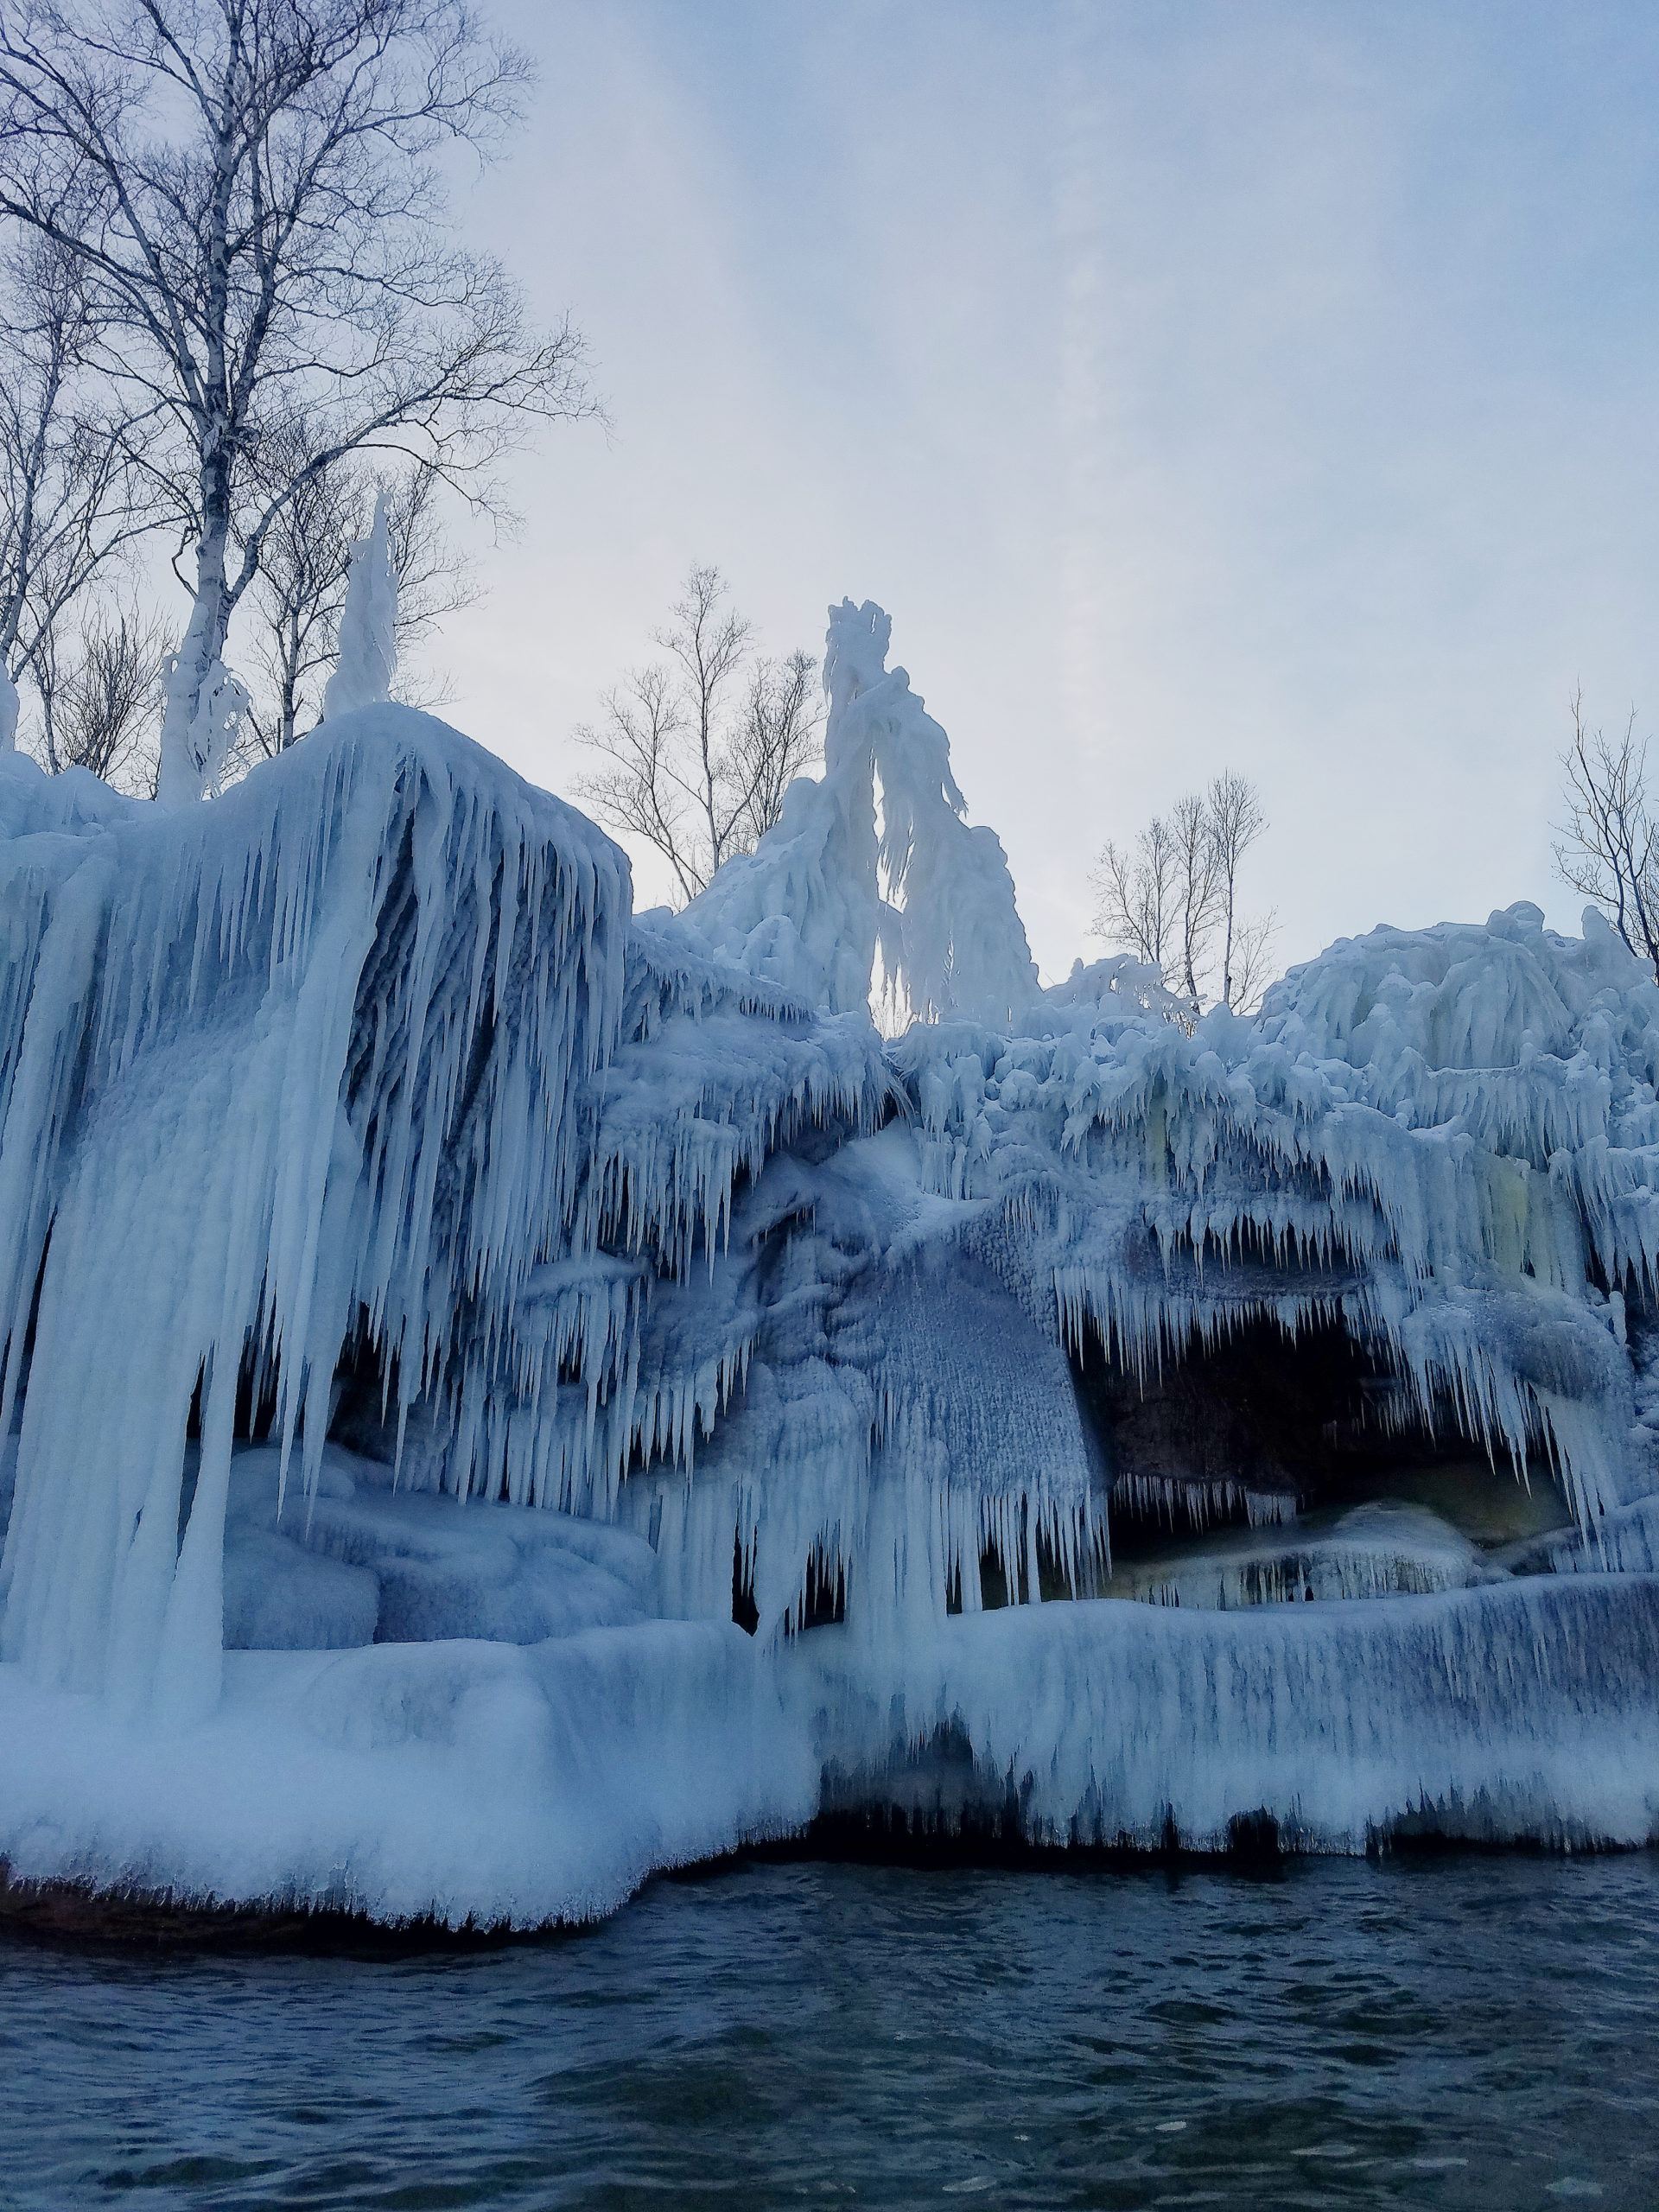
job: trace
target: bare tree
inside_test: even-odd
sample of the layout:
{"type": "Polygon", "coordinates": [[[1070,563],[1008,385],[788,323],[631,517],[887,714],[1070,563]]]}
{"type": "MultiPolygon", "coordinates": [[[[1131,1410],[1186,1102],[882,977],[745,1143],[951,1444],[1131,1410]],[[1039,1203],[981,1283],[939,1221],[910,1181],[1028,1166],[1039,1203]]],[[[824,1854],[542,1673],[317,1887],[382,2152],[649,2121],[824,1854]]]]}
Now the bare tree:
{"type": "Polygon", "coordinates": [[[20,0],[0,11],[0,212],[73,255],[105,335],[98,358],[129,419],[157,421],[168,434],[148,464],[159,497],[171,500],[191,610],[168,687],[162,741],[162,795],[170,804],[197,796],[213,780],[231,687],[221,669],[227,628],[279,518],[310,482],[346,455],[376,450],[420,458],[462,491],[474,487],[532,421],[590,411],[579,340],[568,326],[534,332],[518,291],[495,261],[450,244],[439,156],[448,142],[486,156],[518,113],[531,71],[523,55],[483,31],[462,0],[20,0]],[[268,458],[276,436],[298,440],[297,460],[273,472],[268,458]]]}
{"type": "Polygon", "coordinates": [[[1109,842],[1099,855],[1091,879],[1097,899],[1094,931],[1109,942],[1128,948],[1143,963],[1163,969],[1176,940],[1179,858],[1169,823],[1157,817],[1139,834],[1132,849],[1109,842]]]}
{"type": "Polygon", "coordinates": [[[1276,933],[1276,909],[1238,923],[1235,932],[1230,978],[1230,995],[1224,1001],[1236,1013],[1249,1014],[1258,1010],[1264,990],[1273,977],[1272,948],[1276,933]]]}
{"type": "Polygon", "coordinates": [[[79,264],[50,240],[28,235],[12,241],[3,264],[4,305],[0,313],[0,748],[15,742],[18,682],[27,674],[43,688],[51,683],[60,627],[97,573],[149,524],[137,504],[121,428],[88,408],[85,371],[97,335],[79,264]]]}
{"type": "Polygon", "coordinates": [[[613,830],[637,836],[666,859],[674,873],[681,905],[705,886],[707,876],[696,863],[695,832],[688,830],[683,782],[676,767],[685,726],[669,671],[659,664],[629,671],[622,682],[603,696],[601,721],[577,728],[576,738],[601,755],[604,765],[578,779],[575,791],[613,830]]]}
{"type": "MultiPolygon", "coordinates": [[[[393,685],[393,696],[402,702],[430,709],[448,702],[453,696],[453,683],[443,671],[414,674],[411,656],[449,616],[475,604],[480,594],[473,561],[448,535],[436,500],[444,483],[437,472],[418,462],[391,482],[389,516],[392,564],[398,581],[397,637],[400,664],[393,685]]],[[[474,499],[475,510],[487,514],[503,535],[518,529],[518,518],[495,493],[474,499]]],[[[365,521],[372,512],[378,484],[365,488],[365,521]]]]}
{"type": "Polygon", "coordinates": [[[761,656],[753,668],[742,718],[732,737],[734,779],[748,792],[735,836],[749,851],[779,820],[788,785],[816,759],[820,741],[817,663],[810,654],[798,648],[780,661],[761,656]]]}
{"type": "Polygon", "coordinates": [[[1659,827],[1650,812],[1645,788],[1646,741],[1636,739],[1634,710],[1618,743],[1585,728],[1581,690],[1572,701],[1573,741],[1562,757],[1567,777],[1567,817],[1553,850],[1558,872],[1573,890],[1599,906],[1631,950],[1649,962],[1659,982],[1659,827]]]}
{"type": "Polygon", "coordinates": [[[601,765],[577,780],[577,791],[611,827],[640,838],[669,862],[682,904],[704,888],[723,861],[752,849],[778,819],[787,784],[815,759],[819,743],[815,659],[798,650],[781,662],[756,660],[741,703],[734,712],[730,698],[749,655],[753,626],[726,604],[728,588],[716,567],[693,565],[669,624],[655,639],[669,658],[632,671],[603,698],[601,721],[577,729],[577,739],[600,756],[601,765]]]}
{"type": "Polygon", "coordinates": [[[690,772],[683,785],[697,822],[696,839],[704,845],[700,881],[705,885],[734,847],[749,796],[741,786],[728,746],[722,745],[721,727],[726,692],[746,655],[752,626],[747,619],[721,606],[728,589],[717,567],[694,564],[689,571],[670,626],[657,633],[656,642],[678,664],[680,697],[694,747],[690,772]]]}
{"type": "Polygon", "coordinates": [[[1195,1015],[1201,1008],[1199,978],[1217,921],[1220,877],[1215,838],[1206,799],[1191,793],[1177,800],[1170,813],[1170,832],[1175,852],[1179,952],[1182,988],[1195,1015]]]}
{"type": "Polygon", "coordinates": [[[68,766],[83,766],[104,780],[142,796],[153,795],[164,667],[174,643],[163,622],[133,607],[107,601],[95,607],[81,625],[77,649],[65,671],[58,671],[54,639],[49,640],[38,664],[47,766],[54,772],[68,766]]]}
{"type": "Polygon", "coordinates": [[[320,677],[329,664],[345,588],[350,546],[358,518],[359,486],[344,463],[315,473],[301,481],[266,530],[260,553],[259,571],[248,600],[253,662],[261,678],[251,714],[252,745],[270,757],[294,742],[320,677]]]}
{"type": "Polygon", "coordinates": [[[1221,999],[1229,1006],[1241,1010],[1253,1003],[1267,977],[1258,971],[1263,967],[1273,926],[1273,915],[1254,923],[1243,923],[1237,907],[1238,874],[1245,856],[1267,829],[1267,820],[1255,786],[1233,771],[1224,770],[1211,785],[1207,800],[1210,834],[1217,874],[1217,918],[1222,937],[1221,999]]]}
{"type": "Polygon", "coordinates": [[[1245,1011],[1255,1002],[1266,980],[1274,917],[1243,918],[1238,907],[1238,881],[1242,861],[1268,826],[1258,794],[1246,779],[1225,770],[1205,795],[1187,794],[1140,833],[1132,849],[1107,843],[1090,877],[1097,899],[1094,932],[1176,978],[1193,1018],[1202,1010],[1211,952],[1218,932],[1221,939],[1220,999],[1236,1010],[1245,1011]]]}
{"type": "MultiPolygon", "coordinates": [[[[269,757],[285,748],[315,716],[321,681],[334,658],[353,541],[363,535],[380,491],[387,489],[392,562],[398,576],[398,636],[401,660],[446,615],[470,604],[475,595],[470,563],[453,547],[441,524],[435,498],[442,481],[434,470],[416,463],[388,483],[367,469],[342,461],[311,477],[282,510],[265,537],[257,578],[251,595],[255,658],[264,682],[250,709],[251,750],[269,757]]],[[[404,681],[397,689],[409,702],[433,707],[447,695],[441,682],[417,686],[404,681]]]]}

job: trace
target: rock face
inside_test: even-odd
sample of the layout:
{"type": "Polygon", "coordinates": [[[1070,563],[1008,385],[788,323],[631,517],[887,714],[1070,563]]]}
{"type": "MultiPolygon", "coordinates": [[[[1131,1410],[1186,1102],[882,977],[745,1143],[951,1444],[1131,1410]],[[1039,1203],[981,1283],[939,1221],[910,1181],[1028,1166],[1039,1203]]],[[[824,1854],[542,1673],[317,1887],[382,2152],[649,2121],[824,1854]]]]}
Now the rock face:
{"type": "Polygon", "coordinates": [[[1564,940],[1523,905],[1484,924],[1346,939],[1274,988],[1259,1019],[1186,1018],[1146,969],[1109,961],[1039,992],[999,846],[964,823],[944,734],[887,657],[879,609],[834,613],[826,776],[792,787],[780,826],[680,916],[632,914],[626,860],[592,825],[435,721],[386,704],[342,716],[212,804],[165,813],[0,757],[0,1414],[4,1611],[0,1634],[0,1846],[15,1880],[482,1925],[604,1911],[652,1868],[803,1828],[820,1808],[946,1831],[968,1821],[1039,1843],[1225,1848],[1242,1821],[1304,1846],[1353,1849],[1402,1824],[1484,1837],[1645,1842],[1659,1820],[1659,992],[1604,923],[1564,940]],[[884,1040],[867,1004],[877,951],[922,1020],[884,1040]]]}

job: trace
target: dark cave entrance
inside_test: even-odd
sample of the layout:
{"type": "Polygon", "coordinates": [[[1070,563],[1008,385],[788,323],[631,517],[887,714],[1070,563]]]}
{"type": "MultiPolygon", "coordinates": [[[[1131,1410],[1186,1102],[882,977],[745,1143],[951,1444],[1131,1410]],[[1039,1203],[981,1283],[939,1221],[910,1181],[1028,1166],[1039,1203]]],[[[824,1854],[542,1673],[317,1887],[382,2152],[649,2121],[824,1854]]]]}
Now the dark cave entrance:
{"type": "Polygon", "coordinates": [[[1361,1503],[1392,1500],[1428,1506],[1480,1544],[1497,1545],[1568,1518],[1547,1466],[1535,1462],[1522,1483],[1508,1459],[1465,1427],[1449,1395],[1438,1400],[1427,1420],[1408,1386],[1333,1319],[1311,1322],[1292,1337],[1269,1319],[1252,1319],[1212,1346],[1198,1339],[1141,1379],[1093,1341],[1072,1364],[1082,1411],[1102,1445],[1110,1478],[1109,1524],[1113,1560],[1132,1561],[1227,1529],[1330,1516],[1361,1503]]]}

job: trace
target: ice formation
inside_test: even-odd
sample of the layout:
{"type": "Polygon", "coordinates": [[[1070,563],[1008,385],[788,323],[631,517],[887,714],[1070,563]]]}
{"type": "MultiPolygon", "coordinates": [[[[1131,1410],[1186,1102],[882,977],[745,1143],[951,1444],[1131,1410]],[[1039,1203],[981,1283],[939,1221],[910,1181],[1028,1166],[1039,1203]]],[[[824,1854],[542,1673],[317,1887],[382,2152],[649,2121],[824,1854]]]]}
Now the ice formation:
{"type": "Polygon", "coordinates": [[[1259,1018],[1187,1017],[1151,969],[1106,959],[1040,990],[997,840],[966,823],[944,734],[887,659],[888,618],[847,601],[830,614],[825,773],[791,786],[778,827],[681,914],[634,913],[626,859],[588,820],[381,689],[210,804],[161,809],[0,756],[0,1851],[16,1877],[521,1923],[608,1910],[653,1868],[833,1818],[929,1831],[973,1822],[1036,1842],[1224,1847],[1237,1821],[1270,1819],[1287,1843],[1349,1849],[1396,1831],[1642,1842],[1659,1827],[1659,989],[1597,916],[1566,940],[1524,904],[1467,925],[1345,939],[1274,988],[1259,1018]]]}
{"type": "Polygon", "coordinates": [[[391,547],[388,497],[383,491],[378,497],[370,531],[365,537],[352,543],[346,595],[340,619],[336,663],[325,688],[321,719],[327,721],[388,700],[397,663],[398,584],[391,547]]]}
{"type": "Polygon", "coordinates": [[[250,704],[246,686],[216,658],[207,664],[192,702],[190,641],[188,637],[179,652],[168,658],[163,683],[164,704],[157,791],[157,802],[168,808],[188,806],[216,788],[233,752],[250,704]]]}

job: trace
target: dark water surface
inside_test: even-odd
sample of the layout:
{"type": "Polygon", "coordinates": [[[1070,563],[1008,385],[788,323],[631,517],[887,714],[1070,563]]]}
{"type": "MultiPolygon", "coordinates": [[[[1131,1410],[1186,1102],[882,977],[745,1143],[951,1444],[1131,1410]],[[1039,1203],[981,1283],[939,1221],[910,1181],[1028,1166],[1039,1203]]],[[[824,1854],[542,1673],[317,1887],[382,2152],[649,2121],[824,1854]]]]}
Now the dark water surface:
{"type": "Polygon", "coordinates": [[[928,1872],[800,1864],[740,1866],[694,1882],[658,1882],[618,1918],[588,1935],[501,1951],[395,1958],[121,1957],[0,1943],[0,2205],[751,2208],[842,2202],[1035,2207],[1652,2207],[1659,2204],[1659,1859],[1573,1860],[1491,1859],[1295,1865],[1277,1882],[1224,1873],[928,1872]]]}

